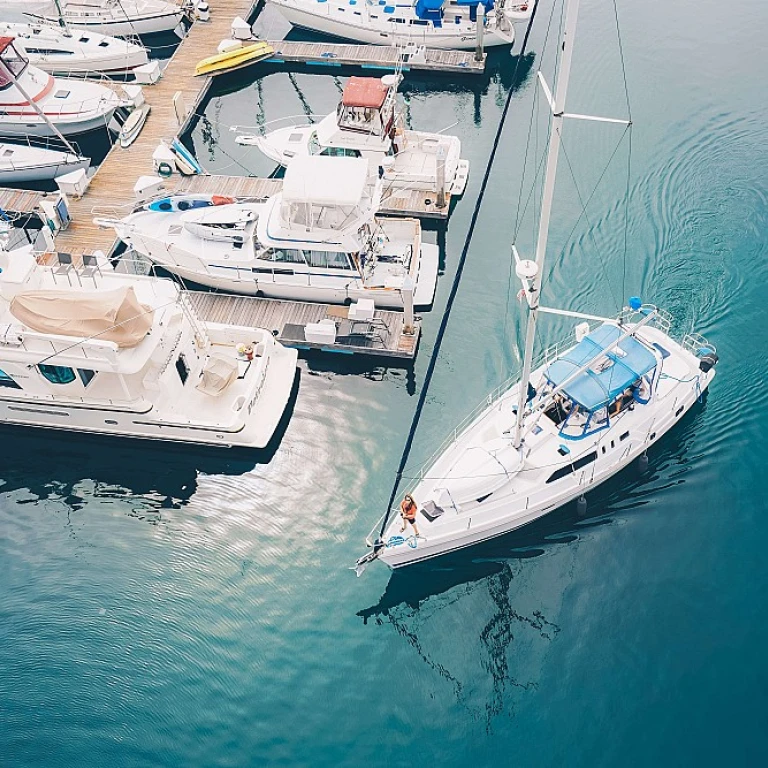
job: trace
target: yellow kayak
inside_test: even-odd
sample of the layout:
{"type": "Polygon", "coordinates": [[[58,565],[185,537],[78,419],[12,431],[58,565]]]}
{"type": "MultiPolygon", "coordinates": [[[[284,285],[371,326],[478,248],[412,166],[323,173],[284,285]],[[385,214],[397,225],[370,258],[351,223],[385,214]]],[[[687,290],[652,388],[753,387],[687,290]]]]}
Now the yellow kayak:
{"type": "Polygon", "coordinates": [[[206,58],[197,63],[195,70],[195,76],[221,74],[240,67],[260,61],[273,55],[274,49],[264,41],[252,44],[214,55],[206,58]]]}

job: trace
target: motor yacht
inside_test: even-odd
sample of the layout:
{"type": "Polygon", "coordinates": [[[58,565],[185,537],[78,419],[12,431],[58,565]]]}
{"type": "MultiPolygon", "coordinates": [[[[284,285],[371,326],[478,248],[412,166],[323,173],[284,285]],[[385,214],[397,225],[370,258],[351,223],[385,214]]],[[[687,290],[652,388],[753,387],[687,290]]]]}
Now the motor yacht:
{"type": "Polygon", "coordinates": [[[265,134],[240,134],[235,138],[238,144],[257,146],[267,157],[285,167],[293,158],[310,156],[361,157],[369,161],[370,173],[381,175],[387,187],[435,191],[442,189],[455,196],[463,193],[469,173],[469,162],[461,159],[461,143],[458,137],[437,133],[409,130],[405,128],[403,112],[397,106],[397,88],[401,77],[398,73],[380,78],[352,77],[348,80],[336,110],[316,124],[280,127],[265,134]]]}
{"type": "Polygon", "coordinates": [[[295,380],[297,351],[282,347],[268,330],[203,321],[196,313],[191,298],[168,279],[115,272],[102,253],[84,257],[82,267],[66,254],[45,256],[48,266],[28,247],[0,254],[0,423],[204,445],[262,448],[271,440],[291,395],[295,380]]]}
{"type": "Polygon", "coordinates": [[[395,219],[376,216],[381,196],[381,182],[370,185],[366,160],[322,157],[296,158],[287,168],[281,192],[263,202],[237,202],[231,198],[213,195],[178,195],[152,200],[124,219],[96,219],[100,224],[114,227],[119,237],[137,252],[184,279],[213,288],[246,294],[313,302],[350,303],[361,298],[371,298],[378,308],[404,308],[404,291],[410,291],[414,306],[428,307],[434,298],[439,258],[438,246],[422,243],[420,223],[415,219],[395,219]]]}
{"type": "Polygon", "coordinates": [[[148,53],[144,47],[133,42],[101,34],[97,32],[63,28],[52,24],[0,22],[0,36],[15,38],[15,47],[27,57],[30,64],[51,74],[66,75],[81,75],[93,73],[116,74],[126,73],[149,62],[148,53]]]}
{"type": "Polygon", "coordinates": [[[476,47],[478,36],[478,18],[483,31],[483,45],[488,46],[512,45],[515,36],[514,24],[530,18],[535,0],[491,0],[484,6],[477,0],[412,0],[401,4],[391,3],[387,0],[269,0],[293,26],[367,44],[403,46],[413,44],[442,49],[472,49],[476,47]]]}
{"type": "Polygon", "coordinates": [[[49,137],[82,133],[109,125],[115,111],[126,103],[111,88],[79,79],[59,79],[30,64],[21,47],[17,48],[13,37],[0,37],[0,136],[40,136],[49,137]]]}

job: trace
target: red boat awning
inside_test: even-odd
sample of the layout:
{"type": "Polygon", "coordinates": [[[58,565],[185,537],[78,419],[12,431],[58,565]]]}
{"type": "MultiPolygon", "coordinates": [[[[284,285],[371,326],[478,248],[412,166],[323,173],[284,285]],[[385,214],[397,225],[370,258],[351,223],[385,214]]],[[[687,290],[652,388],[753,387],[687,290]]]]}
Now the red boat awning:
{"type": "Polygon", "coordinates": [[[342,102],[345,107],[381,108],[385,100],[389,88],[379,79],[375,78],[355,77],[351,77],[343,91],[342,102]]]}
{"type": "Polygon", "coordinates": [[[15,37],[6,36],[2,36],[0,39],[0,54],[2,54],[7,48],[10,45],[14,42],[15,37]]]}

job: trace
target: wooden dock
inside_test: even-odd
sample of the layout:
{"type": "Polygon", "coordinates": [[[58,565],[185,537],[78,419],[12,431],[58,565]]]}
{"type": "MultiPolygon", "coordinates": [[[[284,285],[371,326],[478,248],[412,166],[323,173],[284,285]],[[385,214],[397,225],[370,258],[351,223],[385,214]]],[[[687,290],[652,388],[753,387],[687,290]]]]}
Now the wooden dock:
{"type": "Polygon", "coordinates": [[[152,155],[162,139],[170,140],[183,131],[205,97],[212,82],[211,77],[194,77],[195,66],[200,59],[213,53],[219,41],[229,37],[232,20],[237,16],[248,18],[256,0],[210,0],[211,21],[206,23],[197,22],[193,24],[186,38],[181,41],[165,69],[162,78],[154,85],[145,89],[145,96],[152,109],[141,134],[129,148],[123,150],[117,143],[99,167],[83,198],[70,200],[70,211],[73,220],[67,229],[56,235],[56,245],[59,250],[74,253],[99,250],[109,254],[115,241],[114,230],[98,228],[93,222],[93,209],[101,211],[112,209],[113,214],[128,214],[133,203],[133,186],[139,175],[153,175],[152,155]],[[189,115],[187,122],[179,127],[172,99],[177,92],[181,93],[189,115]]]}
{"type": "MultiPolygon", "coordinates": [[[[278,193],[282,187],[282,179],[251,177],[238,177],[214,175],[201,175],[197,176],[182,177],[173,191],[180,194],[217,194],[241,199],[262,200],[278,193]]],[[[437,207],[437,193],[414,190],[393,190],[384,188],[380,213],[386,215],[436,219],[447,219],[449,214],[451,195],[447,193],[445,205],[441,208],[437,207]]]]}
{"type": "MultiPolygon", "coordinates": [[[[318,43],[280,40],[267,42],[276,50],[272,57],[264,61],[271,63],[301,63],[311,65],[336,67],[349,66],[367,69],[377,69],[392,70],[398,64],[399,49],[393,45],[340,44],[318,43]]],[[[474,51],[446,50],[423,48],[417,50],[416,54],[405,53],[402,67],[403,71],[416,70],[450,73],[481,74],[485,71],[485,54],[480,61],[475,60],[474,51]]]]}
{"type": "Polygon", "coordinates": [[[373,323],[348,320],[348,306],[343,306],[279,300],[204,291],[189,291],[188,295],[198,315],[205,321],[262,328],[276,332],[276,338],[284,345],[299,349],[407,360],[415,358],[420,332],[420,320],[415,322],[413,335],[404,334],[404,316],[402,312],[377,310],[373,323]],[[336,342],[332,345],[309,342],[304,337],[304,326],[309,323],[317,323],[327,318],[333,319],[337,328],[336,342]]]}
{"type": "Polygon", "coordinates": [[[39,205],[41,200],[55,193],[50,193],[7,188],[0,188],[0,210],[4,211],[9,217],[14,218],[17,216],[39,216],[40,212],[39,205]]]}

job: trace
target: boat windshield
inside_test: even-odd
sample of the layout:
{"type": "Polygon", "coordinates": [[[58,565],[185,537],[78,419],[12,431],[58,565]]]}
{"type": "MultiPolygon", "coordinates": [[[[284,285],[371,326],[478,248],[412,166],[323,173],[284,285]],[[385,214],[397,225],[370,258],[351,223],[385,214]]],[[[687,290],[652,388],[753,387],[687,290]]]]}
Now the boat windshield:
{"type": "Polygon", "coordinates": [[[23,73],[28,65],[28,60],[19,53],[12,44],[8,44],[0,55],[0,90],[7,88],[13,84],[23,73]]]}

